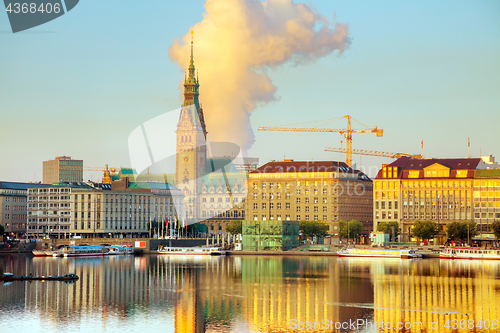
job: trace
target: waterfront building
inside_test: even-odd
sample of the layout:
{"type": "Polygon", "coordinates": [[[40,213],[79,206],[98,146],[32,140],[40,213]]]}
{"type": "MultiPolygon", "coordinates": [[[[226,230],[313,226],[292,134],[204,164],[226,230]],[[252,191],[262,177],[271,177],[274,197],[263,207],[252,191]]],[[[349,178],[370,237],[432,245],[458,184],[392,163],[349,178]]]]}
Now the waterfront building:
{"type": "Polygon", "coordinates": [[[226,226],[233,220],[243,220],[245,216],[246,178],[249,170],[255,169],[259,160],[255,158],[244,158],[232,156],[220,156],[219,151],[230,155],[225,147],[211,145],[211,156],[207,156],[207,130],[199,97],[200,82],[195,74],[193,51],[193,40],[191,40],[191,49],[190,60],[187,75],[184,82],[184,101],[181,109],[176,132],[176,175],[167,175],[168,181],[180,189],[184,197],[188,221],[192,223],[200,221],[207,228],[196,228],[213,235],[225,233],[226,226]]]}
{"type": "Polygon", "coordinates": [[[48,236],[54,238],[65,238],[70,236],[95,237],[145,237],[149,235],[149,222],[153,220],[164,222],[168,221],[182,223],[185,217],[184,201],[178,189],[168,184],[162,183],[152,183],[130,182],[126,179],[111,184],[77,183],[59,183],[40,189],[36,188],[28,190],[27,232],[38,237],[48,236]]]}
{"type": "Polygon", "coordinates": [[[330,234],[337,234],[340,230],[337,223],[341,220],[357,220],[363,223],[365,235],[371,230],[373,220],[372,205],[372,181],[361,171],[351,169],[344,162],[330,161],[295,161],[287,159],[281,161],[270,162],[249,173],[247,182],[248,192],[246,203],[246,220],[258,221],[275,220],[295,221],[306,220],[327,222],[330,234]]]}
{"type": "Polygon", "coordinates": [[[373,200],[374,204],[373,217],[373,230],[377,230],[377,225],[381,222],[398,222],[402,231],[403,241],[410,241],[412,226],[417,220],[430,220],[438,223],[441,236],[439,241],[443,244],[446,240],[446,224],[457,221],[473,220],[473,182],[476,170],[480,162],[480,158],[462,159],[414,159],[407,157],[403,157],[391,163],[382,167],[374,181],[373,200]]]}
{"type": "Polygon", "coordinates": [[[495,221],[500,221],[500,169],[484,169],[475,171],[473,186],[473,211],[474,216],[473,221],[477,223],[480,234],[477,238],[484,240],[494,240],[495,238],[488,225],[495,221]]]}
{"type": "Polygon", "coordinates": [[[498,162],[495,161],[495,159],[490,152],[487,156],[481,156],[481,164],[480,169],[500,169],[498,162]]]}
{"type": "Polygon", "coordinates": [[[199,98],[199,81],[195,74],[195,70],[193,54],[193,39],[191,39],[191,48],[190,63],[188,69],[188,75],[185,79],[184,84],[184,100],[180,114],[176,132],[176,184],[181,190],[185,198],[187,213],[189,219],[197,219],[200,215],[199,209],[200,205],[198,193],[201,186],[201,178],[206,173],[207,167],[207,159],[206,138],[207,132],[205,124],[203,110],[200,105],[199,98]]]}
{"type": "Polygon", "coordinates": [[[47,185],[30,183],[8,182],[0,181],[0,223],[5,229],[5,233],[11,236],[18,237],[16,238],[23,236],[26,231],[27,205],[27,192],[29,188],[37,188],[44,187],[47,185]]]}
{"type": "Polygon", "coordinates": [[[83,182],[83,160],[75,160],[70,157],[66,156],[57,156],[54,160],[44,161],[43,164],[43,184],[50,184],[62,182],[83,182]]]}

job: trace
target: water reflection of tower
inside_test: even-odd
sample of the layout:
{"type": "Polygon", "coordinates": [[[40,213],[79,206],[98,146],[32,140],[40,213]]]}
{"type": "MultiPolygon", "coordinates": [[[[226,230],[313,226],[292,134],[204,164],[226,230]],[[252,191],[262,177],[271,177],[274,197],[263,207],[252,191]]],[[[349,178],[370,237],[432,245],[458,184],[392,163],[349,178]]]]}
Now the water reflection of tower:
{"type": "Polygon", "coordinates": [[[175,317],[175,331],[180,333],[191,332],[220,331],[221,327],[230,327],[232,321],[239,313],[243,303],[242,298],[232,296],[240,292],[241,266],[241,258],[225,258],[205,256],[196,258],[192,257],[185,258],[173,256],[160,258],[168,261],[171,267],[170,272],[172,279],[179,282],[176,286],[175,317]]]}

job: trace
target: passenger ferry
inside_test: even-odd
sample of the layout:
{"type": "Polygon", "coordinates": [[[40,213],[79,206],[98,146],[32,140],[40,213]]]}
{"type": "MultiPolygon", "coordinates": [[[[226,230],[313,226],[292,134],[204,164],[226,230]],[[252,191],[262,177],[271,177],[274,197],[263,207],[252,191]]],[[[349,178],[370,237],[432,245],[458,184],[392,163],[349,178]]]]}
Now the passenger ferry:
{"type": "Polygon", "coordinates": [[[52,255],[55,257],[72,257],[93,256],[103,256],[108,254],[108,251],[102,246],[94,246],[84,245],[82,246],[69,246],[61,248],[61,249],[52,255]]]}
{"type": "Polygon", "coordinates": [[[406,259],[421,258],[422,254],[417,253],[415,250],[403,249],[374,249],[352,248],[345,248],[337,251],[339,257],[365,257],[388,258],[397,258],[406,259]]]}
{"type": "Polygon", "coordinates": [[[128,245],[113,245],[111,246],[106,246],[105,249],[108,250],[108,254],[111,255],[121,255],[134,254],[134,249],[132,246],[128,245]]]}
{"type": "Polygon", "coordinates": [[[440,259],[467,259],[490,260],[500,260],[500,249],[491,249],[471,248],[467,248],[451,247],[446,249],[440,253],[440,259]]]}
{"type": "Polygon", "coordinates": [[[36,256],[54,256],[52,255],[58,251],[44,250],[33,250],[32,253],[36,256]]]}
{"type": "Polygon", "coordinates": [[[226,252],[217,247],[159,247],[157,251],[159,254],[174,255],[225,255],[226,252]]]}

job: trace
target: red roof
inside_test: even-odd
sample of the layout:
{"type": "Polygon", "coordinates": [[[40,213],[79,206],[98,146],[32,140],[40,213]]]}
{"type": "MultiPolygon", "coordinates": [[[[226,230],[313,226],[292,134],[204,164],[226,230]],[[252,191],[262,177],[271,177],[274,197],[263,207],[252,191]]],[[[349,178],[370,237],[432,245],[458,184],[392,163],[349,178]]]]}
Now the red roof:
{"type": "MultiPolygon", "coordinates": [[[[450,173],[449,178],[456,178],[456,170],[468,170],[467,178],[473,178],[476,168],[480,162],[480,158],[445,159],[413,159],[409,157],[403,157],[386,166],[389,167],[398,167],[398,178],[408,178],[409,170],[421,170],[419,178],[424,178],[423,169],[437,163],[446,167],[450,168],[450,173]]],[[[382,179],[382,168],[378,173],[376,179],[382,179]]]]}
{"type": "Polygon", "coordinates": [[[250,173],[273,173],[296,172],[338,172],[336,171],[347,173],[357,173],[356,170],[351,169],[347,164],[343,162],[333,161],[299,161],[287,160],[281,161],[269,162],[255,170],[250,173]]]}

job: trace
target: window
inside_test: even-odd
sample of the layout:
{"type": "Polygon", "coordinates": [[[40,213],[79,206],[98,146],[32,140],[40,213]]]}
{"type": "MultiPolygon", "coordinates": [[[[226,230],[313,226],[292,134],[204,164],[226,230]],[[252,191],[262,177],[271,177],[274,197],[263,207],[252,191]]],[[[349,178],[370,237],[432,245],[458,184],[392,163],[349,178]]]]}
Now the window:
{"type": "Polygon", "coordinates": [[[305,203],[308,204],[309,202],[309,198],[305,198],[305,203]]]}
{"type": "Polygon", "coordinates": [[[285,208],[287,209],[290,209],[290,203],[286,203],[285,206],[286,204],[285,208]]]}
{"type": "Polygon", "coordinates": [[[318,206],[314,206],[314,212],[318,212],[318,206]]]}
{"type": "Polygon", "coordinates": [[[266,209],[266,203],[262,203],[262,209],[266,209]]]}
{"type": "Polygon", "coordinates": [[[296,212],[300,212],[300,207],[298,207],[300,206],[296,207],[296,212]]]}
{"type": "Polygon", "coordinates": [[[277,203],[277,209],[281,209],[281,203],[277,203]]]}
{"type": "Polygon", "coordinates": [[[318,198],[314,198],[314,203],[317,204],[318,202],[318,198]]]}
{"type": "Polygon", "coordinates": [[[309,212],[309,206],[306,206],[305,208],[305,212],[309,212]]]}
{"type": "Polygon", "coordinates": [[[253,204],[253,209],[256,210],[258,209],[258,204],[256,203],[253,204]]]}
{"type": "Polygon", "coordinates": [[[296,203],[299,204],[300,204],[300,198],[296,198],[296,203]]]}
{"type": "Polygon", "coordinates": [[[264,193],[263,192],[261,196],[262,200],[266,200],[266,194],[264,193]]]}
{"type": "Polygon", "coordinates": [[[327,195],[327,189],[323,189],[322,192],[323,195],[327,195]]]}
{"type": "Polygon", "coordinates": [[[323,212],[327,212],[327,206],[323,206],[323,212]]]}
{"type": "Polygon", "coordinates": [[[285,199],[290,199],[290,193],[287,192],[285,196],[285,199]]]}
{"type": "Polygon", "coordinates": [[[305,215],[305,220],[308,221],[309,221],[309,215],[305,215]]]}
{"type": "Polygon", "coordinates": [[[409,170],[409,176],[407,177],[412,178],[419,178],[419,170],[411,170],[410,172],[409,170]]]}
{"type": "Polygon", "coordinates": [[[281,199],[281,193],[277,193],[276,195],[277,199],[281,199]]]}
{"type": "Polygon", "coordinates": [[[300,189],[297,189],[296,194],[299,195],[300,195],[300,189]]]}

